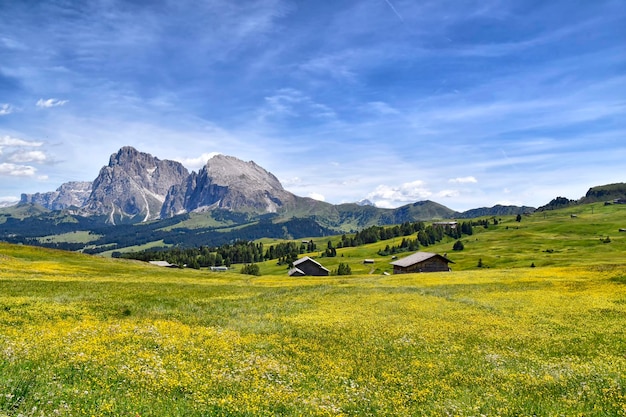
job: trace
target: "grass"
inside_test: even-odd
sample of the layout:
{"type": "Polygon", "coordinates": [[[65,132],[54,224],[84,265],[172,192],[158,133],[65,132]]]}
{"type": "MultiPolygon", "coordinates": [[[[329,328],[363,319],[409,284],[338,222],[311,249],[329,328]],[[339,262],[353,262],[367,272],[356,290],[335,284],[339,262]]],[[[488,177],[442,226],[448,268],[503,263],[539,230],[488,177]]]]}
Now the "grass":
{"type": "MultiPolygon", "coordinates": [[[[455,240],[448,238],[438,244],[420,248],[420,250],[444,254],[455,263],[451,265],[453,271],[476,270],[480,258],[485,268],[527,268],[534,264],[536,267],[559,266],[596,265],[619,262],[626,251],[626,233],[619,232],[619,228],[626,228],[626,205],[606,205],[595,203],[561,210],[534,213],[523,217],[521,222],[514,221],[516,216],[503,216],[498,218],[498,224],[494,226],[492,218],[488,229],[475,226],[473,236],[463,236],[464,250],[456,252],[452,250],[455,240]],[[606,237],[610,237],[610,243],[602,242],[606,237]]],[[[314,239],[320,251],[308,255],[314,257],[329,269],[336,269],[339,262],[348,263],[354,272],[360,274],[391,272],[393,268],[388,264],[393,261],[391,256],[382,257],[376,254],[387,245],[393,246],[399,244],[403,238],[397,238],[359,247],[338,249],[336,258],[322,258],[321,255],[329,239],[335,246],[341,237],[314,239]],[[375,259],[373,272],[370,265],[363,265],[363,259],[375,259]]],[[[277,267],[273,261],[260,264],[262,273],[275,274],[285,273],[285,268],[277,267]]],[[[409,253],[399,253],[398,259],[409,253]]]]}
{"type": "MultiPolygon", "coordinates": [[[[626,336],[623,319],[626,312],[626,266],[614,262],[572,266],[468,270],[450,273],[389,276],[364,274],[340,277],[289,278],[284,274],[255,277],[232,273],[166,269],[138,263],[0,243],[0,416],[228,416],[286,415],[303,416],[389,416],[394,415],[519,416],[615,416],[626,415],[626,336]]],[[[476,233],[481,243],[489,235],[476,233]]]]}
{"type": "Polygon", "coordinates": [[[38,238],[39,242],[44,243],[62,242],[75,243],[88,243],[98,239],[102,236],[97,234],[92,234],[88,231],[76,231],[62,234],[46,236],[38,238]]]}
{"type": "Polygon", "coordinates": [[[115,252],[123,253],[130,252],[138,252],[155,248],[165,248],[173,246],[165,243],[161,238],[161,240],[149,242],[141,245],[130,246],[107,251],[99,253],[99,256],[103,256],[106,257],[111,256],[115,252]]]}

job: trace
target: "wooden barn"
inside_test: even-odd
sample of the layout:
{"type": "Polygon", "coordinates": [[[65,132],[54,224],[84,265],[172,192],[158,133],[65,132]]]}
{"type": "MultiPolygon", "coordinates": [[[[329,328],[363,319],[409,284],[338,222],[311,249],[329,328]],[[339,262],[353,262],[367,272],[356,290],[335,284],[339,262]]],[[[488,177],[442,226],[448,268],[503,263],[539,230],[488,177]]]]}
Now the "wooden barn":
{"type": "Polygon", "coordinates": [[[394,269],[394,274],[428,272],[446,272],[451,270],[448,264],[454,262],[439,254],[427,252],[416,252],[416,253],[391,263],[394,269]]]}
{"type": "Polygon", "coordinates": [[[328,276],[330,272],[329,270],[316,261],[306,256],[300,259],[299,259],[293,263],[293,268],[288,271],[289,276],[328,276]]]}

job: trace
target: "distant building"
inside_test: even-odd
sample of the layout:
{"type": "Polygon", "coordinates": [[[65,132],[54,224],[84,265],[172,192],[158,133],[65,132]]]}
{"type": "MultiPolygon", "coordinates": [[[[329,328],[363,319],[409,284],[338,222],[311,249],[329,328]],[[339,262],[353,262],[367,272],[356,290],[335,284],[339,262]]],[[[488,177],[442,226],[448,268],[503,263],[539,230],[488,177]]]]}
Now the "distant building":
{"type": "Polygon", "coordinates": [[[391,264],[394,268],[394,274],[428,272],[446,272],[451,270],[448,264],[454,262],[439,254],[427,252],[417,252],[411,255],[393,262],[391,264]]]}
{"type": "Polygon", "coordinates": [[[149,261],[149,263],[156,266],[174,268],[179,268],[179,266],[175,264],[170,264],[169,262],[165,261],[149,261]]]}
{"type": "Polygon", "coordinates": [[[211,266],[210,269],[211,271],[218,272],[224,272],[228,271],[228,267],[224,266],[211,266]]]}
{"type": "Polygon", "coordinates": [[[447,221],[443,222],[433,222],[432,225],[436,227],[449,227],[453,229],[454,229],[458,226],[458,222],[454,221],[447,221]]]}
{"type": "Polygon", "coordinates": [[[300,259],[299,259],[293,263],[293,268],[288,271],[289,276],[328,276],[330,273],[330,271],[319,263],[309,257],[306,256],[300,259]]]}

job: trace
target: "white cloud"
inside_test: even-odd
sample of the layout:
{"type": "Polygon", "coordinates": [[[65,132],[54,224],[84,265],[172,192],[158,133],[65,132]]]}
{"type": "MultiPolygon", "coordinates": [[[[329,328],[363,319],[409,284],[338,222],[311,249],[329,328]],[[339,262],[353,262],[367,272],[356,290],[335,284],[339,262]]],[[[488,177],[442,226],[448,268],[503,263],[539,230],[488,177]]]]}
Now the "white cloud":
{"type": "Polygon", "coordinates": [[[51,98],[46,100],[42,99],[39,99],[36,104],[38,108],[39,107],[42,108],[46,108],[57,107],[65,105],[68,101],[69,100],[60,100],[55,98],[51,98]]]}
{"type": "Polygon", "coordinates": [[[36,168],[30,166],[24,165],[18,165],[11,163],[0,163],[0,176],[6,176],[29,177],[34,176],[36,172],[36,168]]]}
{"type": "Polygon", "coordinates": [[[472,176],[468,176],[466,177],[460,177],[454,178],[449,180],[450,183],[457,183],[461,184],[476,183],[478,182],[476,178],[472,176]]]}
{"type": "Polygon", "coordinates": [[[46,161],[47,157],[45,153],[41,151],[27,151],[25,152],[17,152],[13,154],[9,157],[9,161],[17,163],[24,163],[31,162],[42,163],[46,161]]]}
{"type": "Polygon", "coordinates": [[[307,73],[312,74],[317,77],[322,76],[329,76],[334,79],[344,82],[355,82],[357,77],[355,72],[351,69],[350,65],[346,63],[352,59],[355,54],[355,51],[351,50],[346,54],[338,53],[334,55],[317,56],[305,63],[298,66],[298,69],[307,73]]]}
{"type": "Polygon", "coordinates": [[[205,166],[208,160],[215,156],[219,154],[218,152],[211,152],[209,153],[203,153],[199,156],[195,158],[175,158],[175,160],[181,163],[186,167],[192,170],[199,170],[205,166]]]}
{"type": "Polygon", "coordinates": [[[273,116],[305,117],[326,118],[336,118],[336,113],[331,108],[323,104],[317,102],[310,97],[295,89],[289,88],[281,88],[274,95],[265,97],[265,105],[261,112],[261,120],[273,116]]]}
{"type": "Polygon", "coordinates": [[[412,202],[420,201],[431,196],[432,192],[425,187],[425,182],[418,180],[409,183],[405,183],[397,187],[393,187],[385,185],[380,185],[372,192],[367,195],[367,199],[371,200],[379,207],[395,207],[412,202]]]}
{"type": "Polygon", "coordinates": [[[43,142],[38,142],[28,141],[21,139],[8,136],[0,137],[0,147],[5,146],[14,146],[35,147],[43,146],[43,142]]]}
{"type": "Polygon", "coordinates": [[[4,116],[12,113],[13,111],[13,109],[11,105],[7,103],[3,103],[1,104],[0,105],[0,116],[4,116]]]}
{"type": "Polygon", "coordinates": [[[325,196],[319,193],[311,192],[313,193],[309,193],[308,196],[309,197],[316,200],[321,201],[325,201],[325,196]]]}
{"type": "Polygon", "coordinates": [[[438,198],[439,197],[444,198],[455,198],[459,196],[460,194],[461,193],[457,190],[442,190],[437,193],[438,198]]]}

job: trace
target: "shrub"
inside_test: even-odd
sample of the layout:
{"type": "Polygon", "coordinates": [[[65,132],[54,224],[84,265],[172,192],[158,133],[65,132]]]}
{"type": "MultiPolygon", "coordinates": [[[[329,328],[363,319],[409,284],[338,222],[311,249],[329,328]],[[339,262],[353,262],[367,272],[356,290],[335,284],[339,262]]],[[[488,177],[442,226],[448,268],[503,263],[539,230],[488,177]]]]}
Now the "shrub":
{"type": "Polygon", "coordinates": [[[351,275],[351,269],[349,265],[348,264],[340,263],[336,272],[337,275],[351,275]]]}
{"type": "Polygon", "coordinates": [[[250,275],[259,276],[261,275],[259,266],[256,264],[246,264],[248,265],[244,265],[241,269],[241,273],[250,275]]]}

